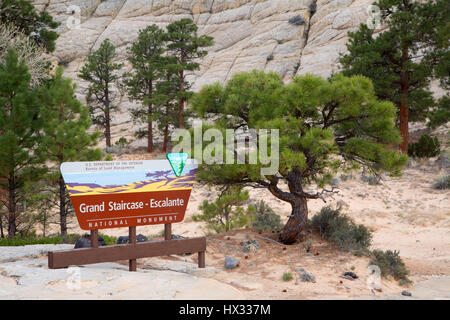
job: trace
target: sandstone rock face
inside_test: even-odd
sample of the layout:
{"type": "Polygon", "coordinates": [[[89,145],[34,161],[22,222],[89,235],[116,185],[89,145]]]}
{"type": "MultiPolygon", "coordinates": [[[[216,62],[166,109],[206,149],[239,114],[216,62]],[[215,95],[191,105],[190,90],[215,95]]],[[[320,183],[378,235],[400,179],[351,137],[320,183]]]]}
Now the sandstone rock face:
{"type": "MultiPolygon", "coordinates": [[[[139,30],[154,23],[162,27],[181,18],[192,18],[199,27],[199,34],[205,34],[214,37],[216,43],[208,50],[209,54],[201,62],[201,69],[189,76],[194,91],[199,90],[203,85],[217,81],[225,82],[235,73],[254,69],[278,72],[286,82],[296,74],[314,73],[325,77],[338,70],[337,60],[339,53],[345,51],[346,33],[357,29],[360,23],[367,21],[367,9],[373,0],[176,0],[33,0],[34,5],[40,10],[47,10],[61,24],[54,58],[65,67],[65,74],[77,81],[79,98],[84,97],[86,86],[77,76],[89,51],[97,48],[104,39],[109,38],[116,47],[119,61],[125,63],[124,72],[130,67],[126,64],[127,48],[136,40],[139,30]],[[301,17],[306,23],[290,23],[289,19],[301,17]]],[[[113,119],[114,125],[126,124],[126,129],[131,129],[130,120],[127,110],[131,104],[125,97],[118,97],[116,103],[120,104],[122,114],[113,119]]]]}
{"type": "Polygon", "coordinates": [[[316,4],[317,8],[315,13],[311,17],[307,40],[302,52],[300,63],[300,67],[297,74],[302,75],[302,74],[311,73],[326,77],[339,71],[338,59],[340,54],[346,52],[347,33],[356,31],[361,23],[366,23],[368,18],[368,12],[369,6],[374,2],[371,0],[317,0],[316,4]]]}
{"type": "Polygon", "coordinates": [[[325,76],[337,70],[336,59],[339,53],[345,50],[346,35],[348,31],[356,30],[360,23],[367,21],[367,9],[373,0],[171,0],[34,0],[34,4],[40,10],[48,10],[61,25],[59,29],[60,37],[57,42],[57,49],[54,54],[60,63],[66,66],[66,74],[80,82],[76,75],[84,61],[85,56],[105,39],[109,38],[117,48],[119,60],[126,61],[126,48],[136,39],[139,30],[154,23],[162,27],[181,18],[191,18],[199,25],[199,34],[206,34],[214,37],[216,43],[209,50],[208,56],[201,61],[201,70],[192,75],[193,89],[198,90],[202,85],[216,81],[224,82],[237,72],[255,69],[278,72],[286,81],[295,74],[313,73],[325,76]],[[306,22],[302,24],[289,23],[289,19],[300,15],[306,22]]]}

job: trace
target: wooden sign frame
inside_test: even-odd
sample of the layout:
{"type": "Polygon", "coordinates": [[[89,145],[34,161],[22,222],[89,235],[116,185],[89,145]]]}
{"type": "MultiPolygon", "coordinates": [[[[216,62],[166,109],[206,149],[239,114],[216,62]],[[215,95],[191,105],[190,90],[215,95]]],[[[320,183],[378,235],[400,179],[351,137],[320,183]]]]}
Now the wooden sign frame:
{"type": "MultiPolygon", "coordinates": [[[[129,260],[129,271],[136,271],[138,258],[161,256],[175,254],[198,253],[198,268],[205,268],[206,238],[202,237],[177,239],[172,239],[171,223],[164,223],[164,230],[165,240],[152,241],[139,243],[136,242],[136,226],[140,225],[138,217],[146,217],[149,213],[148,209],[152,208],[152,214],[163,216],[172,215],[175,222],[183,220],[197,166],[196,160],[190,160],[191,164],[186,176],[180,176],[184,166],[183,161],[180,172],[175,172],[176,178],[168,178],[171,182],[182,181],[173,190],[156,187],[155,190],[150,189],[137,191],[135,198],[140,200],[140,211],[136,213],[120,208],[119,213],[130,221],[126,222],[129,226],[129,239],[128,244],[123,244],[98,247],[98,229],[121,227],[116,225],[110,227],[102,225],[87,226],[85,215],[80,214],[81,209],[80,200],[87,202],[104,197],[127,197],[134,196],[133,191],[144,186],[151,186],[154,181],[159,182],[164,178],[158,178],[157,180],[139,181],[131,180],[130,184],[120,186],[123,190],[116,191],[117,185],[107,185],[87,184],[83,185],[76,182],[69,185],[65,175],[70,170],[86,170],[97,165],[105,166],[105,170],[101,170],[100,175],[109,167],[113,167],[111,163],[97,162],[86,162],[62,163],[61,170],[68,188],[86,187],[88,191],[69,189],[72,203],[80,207],[76,213],[81,228],[90,230],[91,248],[83,248],[48,252],[48,269],[64,268],[73,265],[80,265],[123,260],[129,260]],[[150,192],[157,199],[168,193],[177,197],[176,208],[166,208],[152,207],[153,198],[144,204],[142,199],[150,192]],[[105,188],[98,192],[92,192],[92,188],[105,188]],[[89,192],[96,194],[91,196],[80,195],[89,192]],[[127,190],[129,186],[133,187],[127,190]]],[[[159,170],[166,167],[166,161],[156,160],[152,170],[159,170]]],[[[166,171],[155,171],[159,177],[161,173],[166,171]]],[[[129,163],[125,162],[125,168],[130,168],[129,163]]],[[[141,162],[140,170],[145,167],[141,162]]],[[[180,154],[184,156],[186,162],[187,154],[180,154]]],[[[95,220],[107,220],[100,217],[95,220]]],[[[124,161],[115,165],[122,165],[124,161]]],[[[103,210],[96,214],[103,214],[103,210]]],[[[172,169],[174,165],[170,162],[172,169]]]]}
{"type": "Polygon", "coordinates": [[[142,258],[160,256],[164,256],[174,254],[198,253],[198,268],[205,268],[206,238],[202,237],[179,239],[171,239],[171,224],[165,224],[165,240],[161,240],[149,242],[136,243],[136,227],[129,227],[129,244],[124,244],[108,246],[98,247],[98,230],[91,230],[91,248],[83,248],[48,252],[48,265],[49,269],[64,268],[73,265],[81,265],[105,262],[112,262],[120,260],[129,260],[129,271],[137,271],[137,259],[142,258]]]}

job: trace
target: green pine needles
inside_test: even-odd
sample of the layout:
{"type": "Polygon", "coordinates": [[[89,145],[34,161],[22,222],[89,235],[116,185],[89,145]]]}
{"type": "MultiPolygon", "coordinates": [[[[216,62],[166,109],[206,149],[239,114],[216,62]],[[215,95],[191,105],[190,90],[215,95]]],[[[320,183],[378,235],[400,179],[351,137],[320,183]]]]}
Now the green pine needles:
{"type": "Polygon", "coordinates": [[[380,0],[373,4],[380,8],[380,23],[388,27],[384,31],[377,33],[366,25],[362,24],[357,32],[349,32],[348,53],[341,57],[340,61],[345,75],[364,75],[372,80],[376,94],[380,99],[392,101],[397,107],[398,111],[397,121],[401,132],[402,140],[400,148],[405,154],[408,150],[408,121],[424,121],[430,119],[429,125],[433,127],[447,122],[449,113],[449,98],[448,94],[439,100],[434,98],[430,89],[430,80],[439,79],[443,89],[448,89],[450,64],[450,52],[449,47],[450,41],[450,7],[447,0],[432,0],[426,1],[404,0],[380,0]]]}
{"type": "Polygon", "coordinates": [[[257,129],[279,129],[279,165],[277,173],[263,176],[260,169],[266,166],[258,160],[257,164],[216,164],[202,164],[197,174],[198,179],[206,183],[226,185],[240,185],[267,189],[277,198],[290,204],[292,208],[291,216],[280,234],[280,240],[285,244],[294,243],[307,222],[308,212],[307,203],[308,199],[322,199],[335,191],[324,188],[339,169],[351,169],[363,166],[373,172],[385,171],[391,174],[399,174],[402,167],[406,164],[407,157],[391,149],[391,145],[402,141],[399,132],[395,127],[396,109],[392,102],[377,100],[372,82],[363,76],[346,77],[340,74],[327,80],[311,75],[296,77],[288,84],[284,84],[278,74],[255,71],[236,74],[224,85],[214,84],[203,87],[191,100],[192,107],[200,117],[208,118],[213,116],[215,120],[214,127],[222,131],[239,127],[257,129]],[[306,192],[305,187],[309,185],[319,188],[317,192],[306,192]],[[287,183],[287,188],[283,187],[283,183],[287,183]]]}

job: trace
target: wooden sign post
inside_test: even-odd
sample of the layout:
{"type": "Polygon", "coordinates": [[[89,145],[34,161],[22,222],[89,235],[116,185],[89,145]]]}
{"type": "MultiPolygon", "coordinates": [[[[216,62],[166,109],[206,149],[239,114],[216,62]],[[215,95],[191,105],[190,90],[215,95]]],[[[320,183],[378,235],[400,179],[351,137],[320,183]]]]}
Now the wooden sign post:
{"type": "Polygon", "coordinates": [[[175,170],[174,165],[165,160],[119,161],[95,162],[81,162],[63,163],[60,168],[81,228],[91,232],[91,248],[85,248],[48,252],[48,265],[50,269],[63,268],[72,265],[79,265],[122,260],[129,260],[129,271],[136,271],[139,258],[198,252],[198,267],[205,268],[206,237],[202,237],[178,239],[172,239],[172,224],[183,221],[198,164],[195,160],[189,159],[175,170]],[[98,247],[98,229],[129,227],[129,244],[124,244],[98,247]],[[164,224],[164,241],[136,242],[136,226],[164,224]]]}

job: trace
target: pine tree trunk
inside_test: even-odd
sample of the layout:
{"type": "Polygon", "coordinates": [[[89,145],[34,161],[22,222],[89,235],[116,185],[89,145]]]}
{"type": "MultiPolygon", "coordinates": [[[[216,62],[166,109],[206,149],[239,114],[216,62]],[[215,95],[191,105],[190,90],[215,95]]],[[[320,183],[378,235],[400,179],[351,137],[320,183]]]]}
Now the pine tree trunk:
{"type": "MultiPolygon", "coordinates": [[[[409,83],[409,79],[407,70],[402,70],[400,75],[401,79],[401,91],[399,111],[399,126],[400,132],[402,139],[402,141],[399,148],[403,153],[407,153],[408,151],[409,130],[408,125],[408,107],[409,83]]],[[[408,47],[404,46],[402,50],[402,64],[406,64],[408,59],[408,47]]]]}
{"type": "Polygon", "coordinates": [[[297,197],[297,199],[291,203],[292,208],[292,212],[290,217],[288,221],[281,232],[280,237],[280,241],[285,244],[291,244],[295,242],[298,238],[301,232],[306,224],[308,216],[307,199],[303,197],[297,197]]]}
{"type": "Polygon", "coordinates": [[[291,216],[281,232],[279,238],[282,243],[287,244],[291,244],[296,241],[307,223],[308,216],[307,199],[303,194],[302,181],[302,175],[298,170],[294,169],[287,175],[287,179],[289,190],[289,192],[283,191],[277,187],[278,180],[275,178],[272,180],[268,188],[271,193],[278,198],[291,204],[292,208],[291,216]]]}
{"type": "MultiPolygon", "coordinates": [[[[147,150],[150,154],[153,150],[153,134],[152,121],[150,120],[148,120],[148,145],[147,150]]],[[[148,112],[149,116],[151,115],[152,111],[152,107],[150,104],[148,107],[148,112]]]]}
{"type": "Polygon", "coordinates": [[[164,129],[164,134],[163,145],[162,152],[167,152],[168,135],[168,125],[166,125],[164,129]]]}
{"type": "Polygon", "coordinates": [[[110,123],[110,110],[108,105],[105,110],[105,133],[106,145],[107,147],[111,147],[111,140],[110,123]]]}
{"type": "MultiPolygon", "coordinates": [[[[184,115],[183,117],[184,109],[185,99],[183,96],[180,100],[179,113],[179,128],[184,128],[184,115]]],[[[185,90],[184,83],[184,71],[181,71],[179,75],[180,87],[180,92],[182,92],[182,94],[185,90]]]]}
{"type": "Polygon", "coordinates": [[[10,173],[8,181],[8,214],[8,238],[11,238],[10,239],[14,237],[16,233],[16,214],[15,189],[15,185],[14,174],[10,173]]]}
{"type": "Polygon", "coordinates": [[[66,236],[67,234],[67,220],[66,203],[65,184],[63,179],[60,175],[59,182],[59,197],[60,217],[60,222],[61,236],[66,236]]]}
{"type": "Polygon", "coordinates": [[[3,218],[4,217],[0,216],[0,238],[4,238],[3,225],[3,218]]]}

